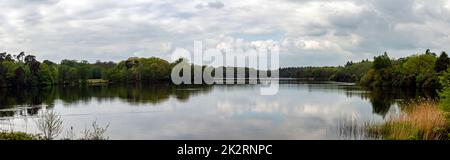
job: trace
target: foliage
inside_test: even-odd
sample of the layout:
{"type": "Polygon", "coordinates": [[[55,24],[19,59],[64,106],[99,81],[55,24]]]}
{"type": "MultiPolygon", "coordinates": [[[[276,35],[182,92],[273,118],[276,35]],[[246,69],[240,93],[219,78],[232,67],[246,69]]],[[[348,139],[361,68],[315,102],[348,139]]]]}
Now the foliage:
{"type": "MultiPolygon", "coordinates": [[[[85,84],[94,82],[123,83],[153,83],[159,81],[169,81],[172,68],[177,64],[183,62],[181,59],[172,63],[156,57],[144,58],[132,57],[118,63],[97,61],[91,64],[86,61],[68,60],[62,60],[59,64],[46,60],[42,62],[37,61],[35,56],[22,53],[16,56],[5,53],[0,53],[0,87],[22,87],[45,86],[60,84],[64,85],[85,84]]],[[[428,49],[425,53],[397,59],[390,58],[386,52],[379,56],[374,57],[373,61],[365,60],[358,62],[349,61],[343,66],[307,67],[297,67],[279,68],[279,74],[281,78],[299,78],[317,80],[327,80],[345,82],[354,82],[365,86],[376,87],[397,87],[420,88],[440,88],[438,76],[442,74],[450,66],[450,60],[445,52],[438,57],[428,49]]],[[[214,76],[217,69],[227,70],[230,67],[221,67],[217,68],[187,64],[191,66],[192,78],[198,76],[202,76],[202,73],[193,73],[196,71],[210,70],[214,76]]],[[[236,78],[238,70],[244,70],[247,76],[249,72],[255,70],[250,68],[232,68],[236,78]]],[[[262,73],[267,71],[256,71],[262,73]]]]}
{"type": "Polygon", "coordinates": [[[376,70],[381,70],[391,67],[392,63],[390,58],[387,54],[387,52],[386,52],[382,55],[374,57],[373,68],[376,70]]]}
{"type": "Polygon", "coordinates": [[[435,68],[438,59],[434,53],[430,53],[428,49],[424,54],[418,54],[407,57],[406,58],[392,59],[385,53],[380,56],[374,57],[373,67],[367,71],[367,73],[363,76],[359,82],[364,86],[377,87],[397,87],[420,88],[439,88],[438,77],[438,73],[436,73],[435,68]]]}
{"type": "Polygon", "coordinates": [[[116,66],[116,64],[112,62],[104,62],[98,61],[92,65],[86,61],[68,60],[62,60],[60,64],[57,64],[48,60],[44,60],[42,63],[37,60],[35,56],[31,55],[26,55],[22,52],[16,56],[5,53],[0,53],[0,87],[16,87],[21,88],[39,86],[46,86],[58,84],[74,84],[87,83],[89,79],[105,79],[107,72],[116,66]]]}
{"type": "Polygon", "coordinates": [[[170,79],[171,64],[165,60],[158,58],[154,57],[148,58],[133,58],[128,59],[124,61],[119,62],[115,68],[108,71],[106,78],[107,79],[113,82],[146,82],[166,80],[170,79]]]}
{"type": "Polygon", "coordinates": [[[297,78],[317,80],[329,80],[343,82],[358,82],[371,67],[373,63],[367,60],[363,60],[355,63],[351,61],[347,62],[346,66],[331,67],[333,66],[319,67],[295,67],[281,68],[279,71],[281,78],[297,78]]]}
{"type": "Polygon", "coordinates": [[[361,80],[365,73],[367,73],[372,66],[372,62],[371,62],[367,60],[363,60],[363,61],[357,63],[349,62],[343,67],[339,67],[337,71],[330,79],[334,81],[347,82],[358,82],[361,80]]]}
{"type": "Polygon", "coordinates": [[[38,140],[42,139],[37,135],[34,135],[22,132],[6,131],[0,131],[0,140],[38,140]]]}
{"type": "Polygon", "coordinates": [[[280,68],[280,77],[285,78],[299,78],[319,80],[329,80],[343,82],[355,82],[367,87],[394,87],[417,88],[440,88],[438,77],[440,74],[450,66],[450,60],[445,52],[442,52],[438,59],[435,53],[431,53],[429,49],[422,54],[417,54],[403,58],[395,59],[390,58],[387,52],[386,52],[379,56],[375,56],[372,62],[368,60],[364,60],[360,62],[347,62],[346,66],[330,67],[296,67],[280,68]]]}
{"type": "Polygon", "coordinates": [[[450,59],[447,54],[446,52],[442,52],[440,56],[438,58],[435,65],[435,68],[434,68],[437,73],[438,73],[448,70],[446,69],[450,67],[450,59]]]}
{"type": "Polygon", "coordinates": [[[439,81],[441,85],[443,88],[441,92],[439,93],[441,101],[441,105],[442,109],[446,112],[450,112],[450,68],[439,77],[439,81]]]}

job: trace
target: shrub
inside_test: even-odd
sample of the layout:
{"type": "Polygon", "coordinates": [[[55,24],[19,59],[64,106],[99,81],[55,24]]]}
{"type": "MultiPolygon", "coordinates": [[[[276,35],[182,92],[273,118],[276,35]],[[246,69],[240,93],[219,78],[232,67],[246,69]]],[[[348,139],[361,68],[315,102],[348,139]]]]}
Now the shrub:
{"type": "Polygon", "coordinates": [[[37,140],[41,139],[38,135],[34,135],[22,132],[4,131],[0,131],[0,140],[37,140]]]}
{"type": "Polygon", "coordinates": [[[441,101],[441,106],[443,111],[446,112],[450,112],[450,69],[449,69],[445,72],[440,76],[439,75],[439,80],[440,84],[443,88],[443,89],[439,94],[441,101]]]}

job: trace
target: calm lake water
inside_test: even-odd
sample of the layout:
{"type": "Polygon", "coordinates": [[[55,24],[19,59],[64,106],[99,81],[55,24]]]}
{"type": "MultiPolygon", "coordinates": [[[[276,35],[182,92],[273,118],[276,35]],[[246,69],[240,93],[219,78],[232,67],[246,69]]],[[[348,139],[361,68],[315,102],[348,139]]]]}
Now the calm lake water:
{"type": "Polygon", "coordinates": [[[351,84],[331,82],[319,82],[290,80],[281,82],[278,94],[270,96],[260,96],[260,85],[225,85],[203,86],[174,86],[166,84],[142,85],[104,85],[68,87],[56,87],[43,89],[21,90],[8,90],[4,89],[0,91],[0,129],[37,133],[35,126],[35,118],[45,110],[54,110],[63,117],[65,130],[62,135],[73,126],[75,133],[80,133],[85,127],[89,127],[95,119],[99,125],[109,125],[107,133],[110,139],[258,139],[347,139],[338,133],[337,129],[342,121],[348,119],[362,119],[380,121],[391,114],[398,113],[401,109],[397,104],[400,100],[420,97],[434,97],[433,92],[392,90],[382,90],[370,91],[351,84]]]}

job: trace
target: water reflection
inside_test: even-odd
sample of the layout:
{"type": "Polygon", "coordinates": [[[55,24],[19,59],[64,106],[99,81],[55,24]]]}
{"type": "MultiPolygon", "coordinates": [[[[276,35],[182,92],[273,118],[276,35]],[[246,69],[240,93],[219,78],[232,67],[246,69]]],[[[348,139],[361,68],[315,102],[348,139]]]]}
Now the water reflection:
{"type": "Polygon", "coordinates": [[[130,104],[130,105],[147,104],[156,105],[165,101],[172,97],[176,98],[179,102],[187,102],[190,97],[209,92],[211,90],[211,86],[200,85],[178,86],[162,83],[158,84],[150,85],[135,84],[137,85],[102,85],[80,86],[51,87],[43,88],[35,88],[22,90],[10,89],[0,89],[0,117],[11,117],[19,115],[23,115],[24,116],[37,114],[39,109],[43,107],[53,106],[56,100],[61,100],[65,106],[69,106],[80,103],[88,103],[94,99],[100,103],[104,101],[110,101],[117,98],[130,104]],[[21,114],[26,112],[28,114],[21,114]]]}
{"type": "Polygon", "coordinates": [[[74,126],[79,129],[93,120],[111,124],[109,136],[113,139],[339,139],[329,127],[335,125],[338,120],[349,115],[372,119],[382,119],[394,108],[399,100],[419,97],[435,97],[436,93],[417,90],[394,90],[390,89],[376,90],[370,90],[346,83],[299,81],[281,81],[280,90],[277,95],[269,96],[260,96],[259,91],[259,85],[174,86],[167,84],[145,85],[106,85],[67,87],[57,87],[41,89],[23,90],[0,90],[0,118],[7,119],[19,127],[15,129],[35,132],[31,123],[26,125],[20,117],[31,117],[40,113],[39,109],[53,109],[64,116],[64,126],[74,126]],[[19,126],[27,126],[26,130],[19,126]]]}

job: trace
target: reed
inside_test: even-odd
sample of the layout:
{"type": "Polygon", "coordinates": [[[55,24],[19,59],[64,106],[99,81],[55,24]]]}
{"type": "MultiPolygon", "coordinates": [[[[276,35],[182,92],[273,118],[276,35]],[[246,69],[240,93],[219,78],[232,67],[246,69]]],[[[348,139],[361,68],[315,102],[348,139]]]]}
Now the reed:
{"type": "Polygon", "coordinates": [[[407,102],[404,106],[404,112],[397,116],[391,117],[383,123],[379,125],[369,125],[367,129],[370,132],[379,134],[383,135],[384,139],[405,140],[409,139],[420,140],[440,140],[448,138],[448,123],[446,119],[442,110],[440,110],[439,103],[435,101],[431,100],[422,100],[418,101],[407,102]]]}
{"type": "Polygon", "coordinates": [[[426,100],[422,99],[420,100],[409,101],[401,104],[402,112],[398,115],[391,116],[385,119],[387,120],[381,122],[369,121],[346,121],[341,125],[339,129],[340,134],[353,139],[375,139],[398,140],[447,140],[449,137],[449,124],[443,112],[439,107],[439,103],[433,100],[426,100]]]}

